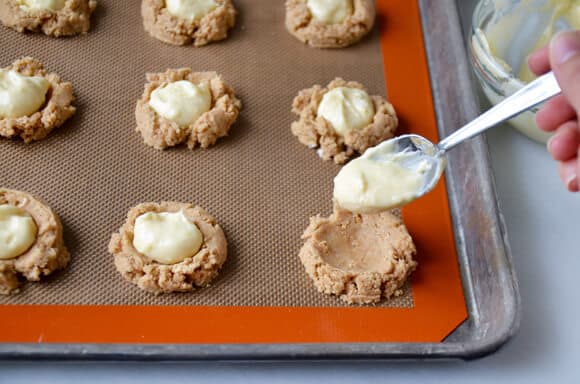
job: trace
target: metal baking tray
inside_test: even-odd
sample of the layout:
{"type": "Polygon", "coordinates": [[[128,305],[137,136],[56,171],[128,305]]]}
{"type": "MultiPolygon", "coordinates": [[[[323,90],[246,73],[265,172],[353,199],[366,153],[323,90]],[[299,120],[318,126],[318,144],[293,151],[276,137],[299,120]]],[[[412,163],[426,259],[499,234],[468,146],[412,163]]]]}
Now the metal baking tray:
{"type": "MultiPolygon", "coordinates": [[[[314,344],[74,344],[0,344],[0,359],[136,360],[266,360],[407,359],[476,358],[494,352],[517,332],[520,316],[520,300],[504,224],[497,198],[489,164],[489,156],[485,139],[480,137],[465,144],[450,153],[446,177],[459,262],[469,318],[441,343],[336,343],[314,344]]],[[[419,0],[423,29],[440,136],[444,137],[475,116],[479,110],[461,28],[458,2],[451,0],[419,0]]]]}

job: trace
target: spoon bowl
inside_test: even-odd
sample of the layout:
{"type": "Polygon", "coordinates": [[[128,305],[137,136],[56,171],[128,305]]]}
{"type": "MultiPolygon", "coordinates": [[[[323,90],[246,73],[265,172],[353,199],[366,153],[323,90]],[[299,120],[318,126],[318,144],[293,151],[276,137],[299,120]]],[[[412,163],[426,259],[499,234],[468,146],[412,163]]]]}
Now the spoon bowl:
{"type": "Polygon", "coordinates": [[[436,145],[427,139],[419,135],[413,134],[405,134],[386,141],[367,151],[367,157],[375,161],[382,162],[392,161],[395,156],[398,164],[416,174],[422,175],[422,184],[417,194],[422,195],[432,190],[435,187],[443,172],[446,164],[445,156],[445,152],[436,145]]]}

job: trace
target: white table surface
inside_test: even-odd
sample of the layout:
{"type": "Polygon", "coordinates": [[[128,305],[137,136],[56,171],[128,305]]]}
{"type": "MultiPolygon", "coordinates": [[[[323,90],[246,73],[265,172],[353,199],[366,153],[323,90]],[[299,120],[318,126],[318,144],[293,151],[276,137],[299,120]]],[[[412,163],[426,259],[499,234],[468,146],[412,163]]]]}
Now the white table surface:
{"type": "Polygon", "coordinates": [[[399,383],[580,383],[580,287],[580,196],[565,192],[557,177],[555,166],[543,147],[506,127],[501,127],[488,134],[498,192],[505,217],[521,291],[523,312],[521,327],[517,336],[496,354],[473,362],[389,363],[345,363],[242,364],[206,363],[201,364],[181,363],[20,363],[10,362],[0,363],[0,382],[13,384],[39,382],[64,383],[113,383],[136,382],[142,383],[231,382],[283,383],[287,382],[320,383],[394,382],[399,383]]]}

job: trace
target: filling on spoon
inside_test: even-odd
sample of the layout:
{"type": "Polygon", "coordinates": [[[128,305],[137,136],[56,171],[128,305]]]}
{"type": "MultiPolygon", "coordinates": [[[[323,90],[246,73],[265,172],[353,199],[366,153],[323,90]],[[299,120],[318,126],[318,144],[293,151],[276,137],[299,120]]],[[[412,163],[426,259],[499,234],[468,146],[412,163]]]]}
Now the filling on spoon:
{"type": "Polygon", "coordinates": [[[432,170],[433,164],[417,152],[404,151],[400,152],[395,151],[394,143],[389,140],[367,150],[363,155],[344,166],[334,180],[334,198],[340,207],[355,213],[374,213],[399,207],[406,204],[419,197],[423,194],[427,174],[432,170]]]}

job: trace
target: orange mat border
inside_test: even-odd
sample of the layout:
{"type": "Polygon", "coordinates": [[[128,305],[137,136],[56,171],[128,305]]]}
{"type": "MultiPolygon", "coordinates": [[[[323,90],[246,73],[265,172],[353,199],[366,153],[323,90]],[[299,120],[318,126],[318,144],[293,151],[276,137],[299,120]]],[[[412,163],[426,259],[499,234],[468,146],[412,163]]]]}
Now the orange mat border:
{"type": "MultiPolygon", "coordinates": [[[[82,306],[60,305],[0,305],[0,342],[67,343],[287,343],[342,342],[439,342],[467,318],[467,314],[458,265],[445,183],[441,183],[433,192],[404,209],[405,221],[417,244],[419,267],[412,277],[413,294],[415,305],[413,309],[360,307],[343,308],[265,307],[160,306],[82,306]]],[[[381,43],[389,98],[395,106],[401,119],[403,130],[412,130],[433,140],[437,138],[436,121],[417,1],[401,0],[378,0],[377,5],[378,16],[381,27],[381,43]]]]}

